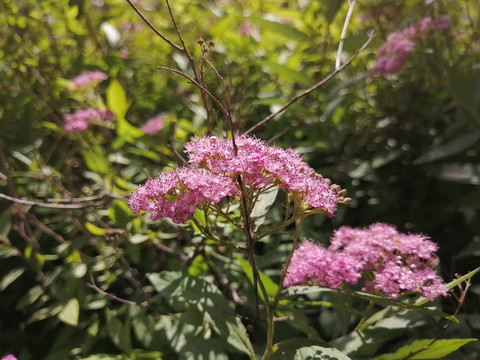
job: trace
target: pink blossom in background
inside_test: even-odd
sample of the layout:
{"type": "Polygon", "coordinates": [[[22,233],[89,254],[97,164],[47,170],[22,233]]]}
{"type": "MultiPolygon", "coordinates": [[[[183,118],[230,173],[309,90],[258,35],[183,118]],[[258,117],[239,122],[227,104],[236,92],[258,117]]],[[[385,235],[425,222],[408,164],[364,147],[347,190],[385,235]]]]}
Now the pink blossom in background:
{"type": "Polygon", "coordinates": [[[96,120],[111,121],[115,119],[115,115],[111,112],[109,110],[103,109],[88,108],[88,109],[79,110],[74,113],[70,114],[66,114],[64,117],[64,130],[71,133],[80,132],[86,130],[91,121],[96,120]]]}
{"type": "Polygon", "coordinates": [[[149,180],[143,185],[138,187],[136,191],[129,197],[128,203],[137,215],[141,210],[150,212],[152,220],[156,220],[160,218],[169,217],[176,223],[180,223],[188,220],[189,216],[194,213],[197,207],[203,203],[209,201],[217,203],[223,198],[238,193],[235,182],[224,175],[214,174],[204,169],[182,167],[169,172],[164,172],[155,178],[149,180]]]}
{"type": "Polygon", "coordinates": [[[145,133],[151,135],[155,135],[161,130],[164,128],[164,121],[162,117],[158,116],[148,120],[141,126],[141,130],[145,133]]]}
{"type": "Polygon", "coordinates": [[[107,79],[108,77],[106,74],[100,71],[94,71],[90,72],[86,72],[70,80],[70,82],[72,86],[77,88],[84,87],[91,85],[95,85],[102,81],[107,79]]]}
{"type": "Polygon", "coordinates": [[[394,74],[399,72],[403,67],[408,55],[414,51],[416,41],[429,31],[448,29],[450,25],[448,16],[443,15],[437,18],[427,17],[424,18],[419,21],[418,25],[409,27],[403,30],[392,33],[387,37],[387,42],[380,47],[377,54],[377,59],[372,71],[374,73],[394,74]]]}
{"type": "Polygon", "coordinates": [[[251,36],[252,34],[252,25],[251,21],[244,21],[241,26],[239,30],[239,34],[245,36],[251,36]]]}
{"type": "Polygon", "coordinates": [[[436,22],[435,27],[436,30],[440,30],[449,29],[450,27],[449,16],[447,15],[442,15],[441,17],[440,15],[436,22]]]}
{"type": "Polygon", "coordinates": [[[447,290],[442,280],[433,269],[439,262],[434,252],[439,248],[425,236],[418,234],[404,234],[397,231],[395,227],[386,224],[376,223],[365,229],[358,229],[345,226],[338,229],[332,237],[328,248],[307,241],[301,244],[295,252],[285,278],[284,286],[304,283],[308,280],[315,280],[319,285],[336,288],[344,282],[354,284],[361,275],[369,273],[373,276],[372,280],[365,281],[363,291],[372,292],[379,291],[391,298],[395,299],[404,292],[416,292],[431,300],[439,296],[447,296],[447,290]]]}
{"type": "Polygon", "coordinates": [[[5,356],[0,360],[16,360],[18,359],[14,356],[10,354],[11,355],[7,355],[5,356]]]}
{"type": "Polygon", "coordinates": [[[387,42],[380,47],[377,54],[377,60],[372,72],[376,73],[380,72],[388,74],[395,74],[401,70],[408,54],[414,51],[415,45],[414,36],[415,30],[411,28],[408,28],[403,31],[390,34],[387,39],[387,42]]]}

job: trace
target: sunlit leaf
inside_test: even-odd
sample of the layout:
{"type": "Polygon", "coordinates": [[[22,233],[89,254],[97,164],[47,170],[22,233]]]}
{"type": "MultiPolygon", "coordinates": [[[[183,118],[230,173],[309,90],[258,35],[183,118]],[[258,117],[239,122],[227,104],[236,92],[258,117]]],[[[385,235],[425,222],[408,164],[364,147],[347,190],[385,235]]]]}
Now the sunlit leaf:
{"type": "Polygon", "coordinates": [[[76,326],[78,325],[78,321],[80,308],[79,301],[75,298],[71,298],[65,305],[58,315],[59,320],[69,325],[76,326]]]}
{"type": "MultiPolygon", "coordinates": [[[[269,277],[265,274],[259,270],[260,281],[261,280],[269,297],[272,298],[277,294],[278,289],[278,285],[269,277]]],[[[251,266],[249,262],[239,256],[235,256],[240,263],[243,270],[249,279],[252,285],[253,283],[253,275],[251,266]]],[[[264,297],[259,284],[258,286],[258,294],[264,301],[264,297]]]]}
{"type": "Polygon", "coordinates": [[[371,360],[399,360],[410,359],[415,360],[438,359],[442,359],[447,355],[457,350],[461,347],[471,342],[477,341],[479,340],[470,338],[468,339],[444,339],[440,340],[436,339],[425,339],[416,341],[409,345],[400,348],[395,353],[378,356],[371,360]]]}
{"type": "Polygon", "coordinates": [[[313,346],[304,347],[297,350],[292,360],[329,360],[333,359],[340,360],[350,360],[350,358],[335,348],[331,348],[323,347],[316,345],[311,345],[313,346]]]}
{"type": "Polygon", "coordinates": [[[4,290],[17,279],[25,272],[25,268],[17,268],[10,271],[0,279],[0,291],[4,290]]]}

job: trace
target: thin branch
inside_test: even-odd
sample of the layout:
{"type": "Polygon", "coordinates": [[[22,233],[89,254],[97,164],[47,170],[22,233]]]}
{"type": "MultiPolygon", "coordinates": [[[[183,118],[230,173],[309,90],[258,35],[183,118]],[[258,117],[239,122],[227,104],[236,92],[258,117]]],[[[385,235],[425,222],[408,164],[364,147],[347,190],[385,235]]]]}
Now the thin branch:
{"type": "Polygon", "coordinates": [[[348,3],[349,3],[349,7],[345,20],[343,27],[336,57],[335,68],[336,69],[338,69],[341,65],[341,55],[343,51],[343,47],[346,34],[353,10],[356,3],[356,0],[349,0],[348,3]]]}
{"type": "Polygon", "coordinates": [[[174,43],[162,34],[143,14],[132,2],[131,0],[126,0],[127,2],[139,16],[147,25],[150,29],[154,31],[156,35],[157,35],[168,44],[176,50],[182,52],[183,52],[183,48],[174,43]]]}
{"type": "Polygon", "coordinates": [[[234,151],[234,153],[237,153],[238,149],[236,144],[235,137],[234,125],[232,119],[231,104],[229,95],[222,76],[220,74],[210,61],[203,56],[202,57],[203,59],[215,73],[221,84],[223,89],[225,100],[227,113],[226,115],[229,128],[231,133],[232,139],[232,143],[234,151]]]}
{"type": "Polygon", "coordinates": [[[228,113],[227,111],[216,97],[212,94],[203,86],[195,80],[186,74],[178,70],[162,66],[157,66],[157,68],[178,74],[190,81],[192,84],[196,86],[202,91],[209,96],[220,109],[224,115],[228,117],[228,113]]]}
{"type": "Polygon", "coordinates": [[[134,305],[138,305],[136,302],[120,298],[112,294],[106,292],[100,289],[95,283],[93,276],[90,277],[91,283],[87,283],[87,286],[94,290],[100,294],[105,296],[109,298],[125,304],[133,306],[134,305]]]}
{"type": "Polygon", "coordinates": [[[92,206],[96,206],[104,204],[104,202],[99,202],[88,204],[56,204],[40,202],[25,200],[9,196],[0,192],[0,198],[16,203],[24,205],[35,206],[47,208],[62,209],[81,209],[86,208],[92,206]]]}
{"type": "Polygon", "coordinates": [[[361,52],[365,49],[374,37],[374,33],[372,32],[367,40],[360,49],[355,52],[349,59],[338,68],[334,70],[323,79],[311,87],[305,90],[294,97],[288,102],[284,105],[278,110],[256,124],[246,131],[244,135],[247,135],[265,124],[269,121],[277,116],[284,111],[293,104],[302,98],[306,96],[312,92],[323,86],[351,63],[358,55],[361,52]]]}

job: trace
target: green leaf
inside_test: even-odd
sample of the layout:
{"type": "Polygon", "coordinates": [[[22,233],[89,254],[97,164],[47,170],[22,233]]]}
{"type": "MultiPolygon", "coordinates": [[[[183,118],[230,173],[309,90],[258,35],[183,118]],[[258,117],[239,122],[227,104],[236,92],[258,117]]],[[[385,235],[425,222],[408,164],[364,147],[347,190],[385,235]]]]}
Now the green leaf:
{"type": "Polygon", "coordinates": [[[116,317],[116,312],[112,311],[107,308],[106,310],[107,326],[108,334],[110,338],[115,345],[121,349],[126,352],[130,352],[132,348],[130,330],[130,324],[128,319],[124,324],[120,319],[116,317]]]}
{"type": "Polygon", "coordinates": [[[319,292],[335,292],[346,295],[385,305],[389,305],[400,309],[422,313],[431,316],[440,316],[452,321],[456,321],[455,317],[439,310],[429,308],[420,306],[429,301],[428,299],[424,302],[424,297],[420,298],[422,302],[414,303],[407,302],[408,301],[395,300],[385,297],[373,294],[357,291],[346,289],[337,289],[333,290],[328,288],[317,286],[292,286],[285,290],[288,295],[304,295],[319,292]]]}
{"type": "Polygon", "coordinates": [[[121,138],[124,138],[128,141],[133,141],[134,139],[144,135],[142,130],[131,125],[125,118],[125,116],[130,105],[127,101],[126,95],[124,90],[121,85],[117,80],[112,80],[107,90],[107,105],[109,110],[115,114],[117,123],[116,127],[117,133],[121,138]]]}
{"type": "Polygon", "coordinates": [[[251,214],[251,218],[254,222],[254,228],[255,230],[265,221],[267,213],[273,204],[277,196],[280,187],[273,187],[261,193],[258,197],[253,207],[251,214]]]}
{"type": "Polygon", "coordinates": [[[20,254],[18,250],[19,249],[14,248],[13,246],[9,245],[0,244],[0,258],[6,258],[10,257],[17,256],[20,254]]]}
{"type": "Polygon", "coordinates": [[[312,79],[304,74],[303,72],[297,69],[293,69],[288,67],[284,65],[269,61],[265,61],[261,63],[268,68],[269,72],[277,75],[281,80],[293,83],[297,83],[307,87],[311,86],[313,83],[312,79]]]}
{"type": "Polygon", "coordinates": [[[471,342],[477,341],[479,340],[470,338],[468,339],[446,339],[442,340],[430,339],[418,340],[409,345],[400,348],[394,353],[386,354],[376,357],[371,360],[402,360],[407,358],[413,360],[440,359],[453,352],[465,345],[471,342]]]}
{"type": "Polygon", "coordinates": [[[327,18],[328,23],[331,23],[334,19],[341,7],[343,3],[343,0],[327,0],[323,2],[326,8],[325,15],[326,20],[327,18]]]}
{"type": "Polygon", "coordinates": [[[105,235],[108,231],[108,229],[103,229],[89,222],[87,222],[84,224],[86,228],[91,234],[101,236],[105,235]]]}
{"type": "Polygon", "coordinates": [[[25,269],[23,268],[17,268],[10,271],[4,276],[0,279],[0,291],[4,290],[18,278],[24,273],[25,269]]]}
{"type": "Polygon", "coordinates": [[[272,360],[282,360],[293,359],[297,351],[301,348],[305,348],[314,345],[319,346],[323,346],[328,347],[328,344],[322,341],[309,338],[294,337],[284,340],[274,345],[276,350],[272,357],[272,360]]]}
{"type": "Polygon", "coordinates": [[[260,26],[262,30],[271,32],[277,35],[283,36],[296,41],[301,42],[311,43],[312,41],[310,36],[287,24],[267,20],[257,17],[252,16],[250,17],[244,17],[245,20],[250,21],[254,24],[260,26]]]}
{"type": "Polygon", "coordinates": [[[107,105],[109,110],[114,113],[117,118],[124,118],[129,107],[124,89],[121,85],[117,80],[112,80],[110,83],[106,93],[107,101],[107,105]]]}
{"type": "MultiPolygon", "coordinates": [[[[227,300],[217,287],[211,282],[205,280],[201,277],[194,277],[184,274],[162,289],[161,293],[171,301],[173,307],[180,307],[187,310],[186,316],[181,318],[185,322],[192,321],[199,330],[203,329],[206,342],[210,337],[210,328],[224,341],[243,353],[253,356],[254,352],[246,330],[240,319],[232,315],[235,310],[234,304],[227,300]],[[194,314],[200,314],[201,326],[198,325],[199,317],[194,314]]],[[[172,272],[165,275],[170,278],[172,277],[172,272]]],[[[156,282],[161,278],[162,274],[156,277],[156,282]]],[[[151,281],[155,277],[150,276],[151,281]]]]}
{"type": "Polygon", "coordinates": [[[88,169],[99,174],[107,174],[110,170],[110,164],[108,160],[104,155],[100,149],[96,148],[94,150],[90,149],[81,151],[81,155],[88,169]]]}
{"type": "Polygon", "coordinates": [[[468,149],[477,143],[480,138],[480,133],[476,132],[471,132],[458,137],[443,145],[432,147],[429,151],[422,155],[413,162],[414,165],[418,165],[431,162],[453,155],[457,154],[464,151],[468,149]]]}
{"type": "Polygon", "coordinates": [[[60,320],[65,323],[72,326],[77,326],[78,324],[79,312],[79,303],[77,299],[75,298],[71,298],[66,304],[63,308],[58,315],[59,320],[60,320]]]}
{"type": "MultiPolygon", "coordinates": [[[[257,271],[259,272],[260,280],[262,281],[268,296],[273,299],[277,293],[278,289],[278,285],[269,277],[261,271],[257,271]]],[[[250,263],[246,260],[241,258],[240,256],[236,255],[236,257],[240,263],[243,270],[249,279],[252,285],[253,283],[253,278],[252,269],[250,263]]],[[[265,301],[265,300],[259,286],[258,287],[258,293],[261,299],[265,301]]]]}
{"type": "Polygon", "coordinates": [[[293,359],[294,360],[329,360],[333,359],[338,360],[350,360],[350,358],[338,350],[334,348],[330,348],[318,346],[314,345],[315,346],[304,347],[297,350],[293,359]]]}

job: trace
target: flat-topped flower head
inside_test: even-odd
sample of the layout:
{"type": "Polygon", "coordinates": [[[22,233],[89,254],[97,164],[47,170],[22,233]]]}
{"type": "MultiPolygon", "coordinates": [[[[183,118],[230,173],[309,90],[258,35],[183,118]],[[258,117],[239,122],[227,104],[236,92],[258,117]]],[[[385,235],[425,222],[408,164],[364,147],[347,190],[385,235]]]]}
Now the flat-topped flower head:
{"type": "Polygon", "coordinates": [[[310,207],[322,209],[331,216],[336,211],[338,198],[337,193],[331,188],[330,183],[317,174],[301,157],[298,153],[291,149],[285,149],[274,146],[270,146],[258,139],[243,135],[236,138],[236,153],[231,139],[219,139],[213,136],[194,139],[185,145],[185,151],[188,155],[190,164],[204,168],[217,173],[224,174],[232,178],[242,175],[244,183],[253,188],[261,188],[271,184],[275,184],[290,192],[310,207]]]}
{"type": "Polygon", "coordinates": [[[338,229],[330,240],[331,245],[327,248],[308,242],[301,244],[294,254],[285,279],[285,286],[302,283],[309,279],[316,281],[319,285],[336,288],[343,282],[355,284],[355,276],[359,277],[368,274],[362,290],[369,292],[381,292],[394,300],[404,293],[415,292],[432,300],[438,296],[446,296],[447,292],[443,281],[432,268],[439,263],[435,253],[438,247],[425,236],[418,234],[406,234],[398,232],[396,228],[390,225],[378,223],[364,229],[353,228],[345,226],[338,229]]]}
{"type": "Polygon", "coordinates": [[[189,216],[194,213],[198,206],[207,201],[217,203],[223,198],[237,193],[237,189],[233,180],[221,174],[215,174],[203,169],[184,167],[167,172],[164,172],[155,178],[148,180],[145,184],[138,187],[134,193],[130,196],[128,201],[129,205],[137,215],[141,211],[147,211],[151,213],[152,220],[168,217],[172,219],[175,223],[180,223],[188,220],[189,216]]]}

